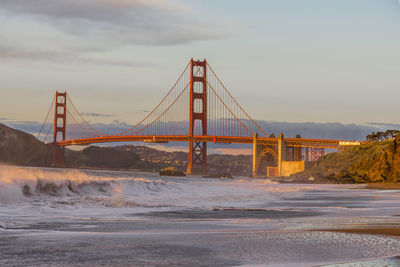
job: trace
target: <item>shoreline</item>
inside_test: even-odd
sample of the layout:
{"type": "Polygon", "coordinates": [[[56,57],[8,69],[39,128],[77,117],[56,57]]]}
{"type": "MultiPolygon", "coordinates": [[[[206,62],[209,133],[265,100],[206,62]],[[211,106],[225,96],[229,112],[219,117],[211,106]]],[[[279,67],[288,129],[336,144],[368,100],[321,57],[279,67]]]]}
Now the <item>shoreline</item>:
{"type": "Polygon", "coordinates": [[[400,190],[400,183],[396,184],[392,183],[368,183],[366,189],[371,189],[388,190],[400,190]]]}
{"type": "MultiPolygon", "coordinates": [[[[295,179],[288,177],[262,177],[240,176],[233,175],[232,179],[243,178],[258,180],[269,180],[273,182],[277,182],[281,184],[320,184],[343,185],[364,185],[366,189],[389,190],[400,190],[400,183],[339,183],[335,183],[329,180],[321,179],[312,180],[304,179],[295,179]]],[[[58,170],[62,169],[65,170],[92,171],[120,172],[131,173],[145,173],[159,176],[159,172],[153,172],[149,170],[127,169],[111,169],[105,168],[87,167],[75,168],[67,167],[61,168],[59,167],[41,166],[17,165],[1,162],[0,163],[0,167],[11,167],[34,168],[42,168],[58,170]]],[[[201,177],[201,175],[190,175],[182,179],[196,177],[212,179],[222,179],[219,177],[201,177]]]]}
{"type": "Polygon", "coordinates": [[[353,228],[333,229],[321,229],[311,230],[314,231],[337,232],[344,233],[364,234],[377,235],[382,235],[396,237],[400,237],[400,224],[399,227],[386,227],[378,228],[380,227],[370,228],[353,228]]]}

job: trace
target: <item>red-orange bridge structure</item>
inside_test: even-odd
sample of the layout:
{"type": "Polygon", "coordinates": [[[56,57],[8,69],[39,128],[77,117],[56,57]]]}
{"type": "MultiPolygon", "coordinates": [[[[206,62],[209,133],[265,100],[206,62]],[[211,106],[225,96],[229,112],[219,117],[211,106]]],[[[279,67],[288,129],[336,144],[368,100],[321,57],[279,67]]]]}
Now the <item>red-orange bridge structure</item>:
{"type": "Polygon", "coordinates": [[[293,138],[285,138],[281,135],[277,138],[270,135],[256,123],[229,92],[215,73],[206,60],[196,61],[192,59],[172,87],[161,101],[145,118],[135,125],[121,132],[111,134],[100,131],[87,121],[74,105],[66,92],[56,92],[46,120],[54,105],[54,119],[45,139],[52,131],[53,137],[53,166],[65,166],[65,147],[73,145],[86,145],[100,143],[123,142],[145,142],[152,143],[187,142],[189,146],[187,173],[207,173],[207,143],[244,144],[249,144],[253,146],[253,177],[263,173],[261,161],[269,160],[269,176],[283,176],[283,162],[301,162],[314,161],[325,154],[325,149],[339,150],[346,145],[356,145],[360,143],[335,140],[328,140],[293,138]],[[74,133],[67,133],[67,121],[72,124],[68,131],[72,128],[74,133]],[[80,129],[79,135],[76,129],[80,129]]]}

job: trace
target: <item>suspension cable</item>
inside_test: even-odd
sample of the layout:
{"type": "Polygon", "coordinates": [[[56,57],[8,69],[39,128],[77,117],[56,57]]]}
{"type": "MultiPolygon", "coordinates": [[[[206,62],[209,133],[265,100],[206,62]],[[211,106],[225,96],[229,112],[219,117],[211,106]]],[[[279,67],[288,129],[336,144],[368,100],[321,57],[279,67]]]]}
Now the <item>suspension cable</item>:
{"type": "Polygon", "coordinates": [[[40,134],[41,134],[44,127],[46,123],[50,113],[55,100],[55,96],[54,94],[52,102],[50,106],[44,121],[40,130],[38,134],[37,133],[37,138],[39,138],[40,134]]]}
{"type": "Polygon", "coordinates": [[[43,143],[45,143],[48,136],[49,136],[52,126],[53,128],[54,122],[52,122],[52,124],[50,126],[46,136],[44,140],[43,139],[43,143]]]}
{"type": "Polygon", "coordinates": [[[189,87],[190,83],[191,82],[189,82],[178,96],[169,106],[167,109],[154,120],[152,122],[141,129],[131,134],[133,135],[138,133],[146,129],[152,125],[168,111],[178,100],[187,89],[189,87]]]}
{"type": "Polygon", "coordinates": [[[224,89],[233,100],[238,106],[241,110],[243,112],[244,112],[248,119],[250,119],[257,128],[262,131],[265,135],[266,136],[268,136],[268,134],[252,119],[249,115],[241,106],[236,100],[230,93],[219,78],[211,67],[207,61],[207,65],[218,81],[222,86],[224,89]]]}
{"type": "Polygon", "coordinates": [[[88,129],[84,126],[74,117],[69,109],[69,108],[66,107],[64,103],[63,107],[64,106],[67,112],[76,123],[79,126],[85,131],[86,131],[93,134],[97,136],[102,136],[88,129]]]}
{"type": "Polygon", "coordinates": [[[94,131],[101,135],[105,136],[109,135],[105,133],[99,131],[90,124],[81,114],[77,109],[73,103],[70,97],[69,96],[68,94],[67,97],[72,106],[76,112],[85,123],[87,125],[94,131]]]}
{"type": "Polygon", "coordinates": [[[233,116],[234,116],[237,121],[251,134],[253,134],[241,121],[227,106],[218,94],[210,83],[202,72],[201,73],[200,67],[197,67],[208,85],[209,85],[212,90],[217,97],[225,107],[231,114],[233,116]]]}
{"type": "Polygon", "coordinates": [[[188,63],[184,70],[177,80],[176,81],[172,87],[169,91],[157,106],[143,119],[138,123],[132,127],[128,129],[117,134],[114,134],[117,136],[122,135],[130,131],[135,129],[136,128],[142,123],[155,112],[155,111],[164,101],[168,96],[175,88],[179,81],[187,70],[190,64],[191,63],[188,63]]]}
{"type": "Polygon", "coordinates": [[[253,134],[243,123],[227,106],[218,94],[210,83],[204,75],[203,76],[206,82],[210,87],[214,93],[221,102],[225,107],[231,114],[233,116],[234,116],[237,121],[239,121],[240,124],[251,134],[253,134]]]}

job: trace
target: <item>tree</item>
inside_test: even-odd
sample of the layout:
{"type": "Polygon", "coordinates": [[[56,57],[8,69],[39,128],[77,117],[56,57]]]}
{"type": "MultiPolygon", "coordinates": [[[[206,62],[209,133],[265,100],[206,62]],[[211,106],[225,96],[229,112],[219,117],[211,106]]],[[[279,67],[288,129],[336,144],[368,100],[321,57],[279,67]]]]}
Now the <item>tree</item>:
{"type": "Polygon", "coordinates": [[[376,137],[377,138],[376,132],[375,134],[374,130],[372,133],[366,136],[366,140],[369,141],[377,141],[376,137]]]}
{"type": "Polygon", "coordinates": [[[400,132],[399,130],[387,130],[384,132],[373,132],[370,134],[366,136],[366,140],[369,141],[381,141],[389,139],[394,139],[400,132]]]}
{"type": "Polygon", "coordinates": [[[400,132],[399,130],[388,130],[386,131],[385,131],[384,135],[386,139],[392,139],[396,138],[396,137],[400,132]]]}

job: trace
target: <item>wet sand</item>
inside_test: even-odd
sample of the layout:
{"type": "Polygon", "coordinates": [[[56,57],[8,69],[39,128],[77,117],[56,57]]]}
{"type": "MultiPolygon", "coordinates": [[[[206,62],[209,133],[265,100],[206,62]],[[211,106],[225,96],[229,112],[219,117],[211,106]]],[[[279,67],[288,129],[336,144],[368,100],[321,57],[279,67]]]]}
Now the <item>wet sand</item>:
{"type": "MultiPolygon", "coordinates": [[[[308,231],[304,229],[272,229],[267,226],[273,221],[266,222],[262,225],[255,225],[253,220],[240,220],[236,223],[229,220],[200,220],[184,219],[150,220],[138,217],[131,220],[122,219],[104,220],[59,219],[44,223],[40,221],[27,225],[22,229],[10,229],[2,232],[0,239],[0,266],[152,266],[251,266],[255,265],[270,266],[324,266],[324,264],[336,264],[340,262],[362,262],[369,258],[368,266],[399,266],[399,262],[394,256],[400,248],[399,241],[390,237],[323,231],[308,231]]],[[[312,222],[304,218],[292,218],[292,226],[305,219],[307,223],[312,222]]]]}
{"type": "Polygon", "coordinates": [[[323,231],[334,232],[347,233],[366,234],[377,235],[396,236],[400,236],[400,225],[397,226],[399,227],[383,228],[356,228],[338,229],[334,229],[314,230],[317,231],[323,231]]]}
{"type": "Polygon", "coordinates": [[[367,187],[365,188],[371,189],[388,190],[400,190],[400,184],[386,183],[373,183],[371,184],[367,184],[367,187]]]}
{"type": "Polygon", "coordinates": [[[141,173],[136,174],[119,172],[55,170],[28,168],[6,168],[0,190],[0,266],[253,266],[258,264],[262,266],[340,266],[340,264],[357,263],[351,266],[400,266],[400,260],[396,257],[400,250],[400,191],[368,190],[365,185],[327,185],[281,184],[271,181],[245,178],[225,180],[194,177],[184,179],[155,177],[151,174],[141,173]],[[24,196],[21,191],[23,184],[29,184],[32,189],[32,195],[24,196]],[[43,190],[48,183],[54,190],[43,190]]]}
{"type": "Polygon", "coordinates": [[[201,209],[195,210],[169,211],[163,212],[152,212],[140,214],[135,214],[135,216],[156,217],[166,218],[181,219],[249,219],[274,219],[297,218],[305,217],[318,216],[325,214],[321,212],[302,211],[292,210],[277,210],[255,209],[226,208],[224,209],[200,210],[201,209]]]}

